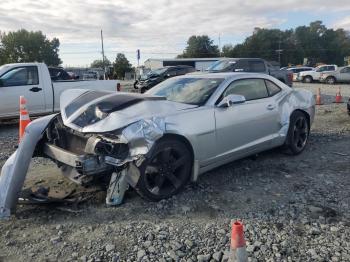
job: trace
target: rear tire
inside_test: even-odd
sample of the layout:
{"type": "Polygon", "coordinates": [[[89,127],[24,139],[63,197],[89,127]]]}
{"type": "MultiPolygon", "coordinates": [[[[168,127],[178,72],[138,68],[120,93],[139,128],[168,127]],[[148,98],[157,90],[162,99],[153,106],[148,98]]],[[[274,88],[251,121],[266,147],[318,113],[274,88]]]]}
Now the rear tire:
{"type": "Polygon", "coordinates": [[[135,189],[142,197],[152,201],[157,201],[171,197],[180,191],[188,181],[189,181],[192,169],[192,156],[190,151],[184,143],[176,139],[171,138],[167,138],[161,140],[155,144],[150,155],[143,163],[140,167],[140,177],[137,185],[135,189]]]}
{"type": "Polygon", "coordinates": [[[303,78],[303,82],[306,83],[312,83],[313,82],[313,78],[310,76],[306,76],[303,78]]]}
{"type": "Polygon", "coordinates": [[[309,126],[309,122],[306,116],[303,112],[299,111],[294,111],[296,112],[293,112],[290,118],[290,123],[289,127],[286,141],[285,145],[293,155],[297,155],[301,153],[305,148],[308,140],[310,128],[309,126]]]}

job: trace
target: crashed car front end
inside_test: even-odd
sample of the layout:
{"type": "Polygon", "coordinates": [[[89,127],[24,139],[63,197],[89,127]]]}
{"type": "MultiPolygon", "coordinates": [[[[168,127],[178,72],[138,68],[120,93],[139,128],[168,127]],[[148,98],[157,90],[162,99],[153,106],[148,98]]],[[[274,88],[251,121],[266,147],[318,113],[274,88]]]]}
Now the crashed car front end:
{"type": "Polygon", "coordinates": [[[8,159],[2,169],[0,180],[0,218],[7,218],[15,209],[18,197],[24,182],[31,158],[36,156],[49,158],[54,161],[61,170],[62,174],[79,184],[86,185],[98,177],[105,176],[110,177],[110,182],[107,192],[106,201],[107,205],[117,205],[121,203],[125,192],[130,185],[135,187],[140,176],[138,168],[142,163],[156,141],[163,136],[165,125],[162,118],[154,117],[140,119],[128,116],[123,118],[119,117],[120,123],[113,121],[111,113],[145,100],[151,101],[161,99],[157,97],[138,97],[137,95],[116,96],[114,94],[82,91],[78,92],[72,90],[69,95],[69,101],[61,101],[61,113],[34,120],[26,129],[24,137],[15,153],[8,159]],[[100,125],[108,116],[112,118],[107,121],[114,123],[108,126],[105,122],[100,125]]]}

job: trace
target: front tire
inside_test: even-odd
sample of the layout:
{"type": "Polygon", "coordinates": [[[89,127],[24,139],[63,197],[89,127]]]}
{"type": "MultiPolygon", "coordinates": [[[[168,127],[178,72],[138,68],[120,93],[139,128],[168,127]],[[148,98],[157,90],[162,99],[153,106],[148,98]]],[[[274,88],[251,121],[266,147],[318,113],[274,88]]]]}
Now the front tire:
{"type": "Polygon", "coordinates": [[[313,82],[313,78],[310,76],[305,76],[303,80],[304,83],[312,83],[313,82]]]}
{"type": "Polygon", "coordinates": [[[143,197],[152,201],[157,201],[168,198],[180,191],[189,180],[190,178],[192,167],[192,162],[193,162],[191,153],[187,146],[182,142],[176,139],[171,138],[167,138],[161,140],[155,144],[149,156],[140,167],[140,177],[135,190],[143,197]]]}
{"type": "Polygon", "coordinates": [[[305,148],[308,140],[310,128],[309,126],[309,122],[306,116],[303,112],[299,111],[294,111],[296,112],[293,112],[290,118],[290,123],[287,136],[286,145],[286,146],[293,155],[297,155],[301,153],[305,148]]]}

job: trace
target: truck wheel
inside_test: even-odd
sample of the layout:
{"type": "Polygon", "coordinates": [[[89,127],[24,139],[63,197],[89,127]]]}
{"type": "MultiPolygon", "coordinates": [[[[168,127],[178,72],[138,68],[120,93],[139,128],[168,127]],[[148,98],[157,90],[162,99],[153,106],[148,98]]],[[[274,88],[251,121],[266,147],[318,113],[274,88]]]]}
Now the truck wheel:
{"type": "Polygon", "coordinates": [[[192,156],[190,151],[184,143],[175,139],[162,139],[154,145],[154,148],[151,153],[150,157],[146,159],[140,168],[140,177],[137,185],[135,189],[142,197],[152,201],[157,201],[168,198],[180,191],[190,178],[192,167],[192,156]]]}
{"type": "Polygon", "coordinates": [[[313,78],[310,76],[306,76],[303,78],[303,82],[306,83],[312,83],[313,82],[313,78]]]}
{"type": "Polygon", "coordinates": [[[326,78],[326,83],[332,85],[336,83],[336,79],[334,77],[330,76],[326,78]]]}
{"type": "Polygon", "coordinates": [[[294,111],[290,117],[290,123],[286,140],[285,145],[293,155],[296,155],[301,153],[305,148],[309,135],[309,122],[306,116],[303,112],[299,111],[294,111]]]}

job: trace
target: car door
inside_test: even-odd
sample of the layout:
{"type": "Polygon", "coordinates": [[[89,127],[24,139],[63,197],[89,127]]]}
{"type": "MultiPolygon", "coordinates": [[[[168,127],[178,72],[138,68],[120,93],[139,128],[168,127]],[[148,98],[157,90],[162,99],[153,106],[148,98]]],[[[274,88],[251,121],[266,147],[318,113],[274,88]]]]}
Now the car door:
{"type": "Polygon", "coordinates": [[[45,98],[44,93],[40,85],[39,80],[39,74],[37,66],[20,66],[11,69],[0,76],[0,116],[3,117],[10,116],[14,116],[19,114],[19,97],[24,96],[27,101],[27,108],[30,114],[34,114],[41,113],[45,112],[45,98]]]}
{"type": "Polygon", "coordinates": [[[350,67],[346,67],[342,69],[341,69],[339,74],[339,78],[338,81],[345,82],[350,82],[350,67]]]}
{"type": "Polygon", "coordinates": [[[218,156],[226,158],[236,158],[253,151],[257,151],[266,149],[271,145],[271,141],[278,132],[281,127],[279,120],[279,115],[276,101],[274,95],[282,90],[275,85],[277,89],[274,94],[269,95],[269,93],[264,79],[244,79],[233,81],[225,90],[221,96],[221,100],[228,95],[233,94],[242,95],[246,98],[246,102],[225,108],[215,107],[216,129],[216,135],[218,151],[218,156]]]}

